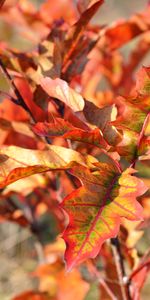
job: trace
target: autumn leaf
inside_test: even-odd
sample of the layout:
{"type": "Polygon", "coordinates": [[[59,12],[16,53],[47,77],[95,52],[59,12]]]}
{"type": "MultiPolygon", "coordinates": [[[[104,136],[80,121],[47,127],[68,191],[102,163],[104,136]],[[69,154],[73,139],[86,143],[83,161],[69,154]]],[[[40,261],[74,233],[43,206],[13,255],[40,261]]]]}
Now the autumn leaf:
{"type": "Polygon", "coordinates": [[[52,137],[64,135],[66,133],[75,129],[77,129],[71,123],[66,120],[59,118],[54,118],[53,122],[43,122],[45,123],[40,122],[36,123],[33,127],[33,131],[40,136],[50,136],[52,137]]]}
{"type": "MultiPolygon", "coordinates": [[[[73,162],[77,162],[77,163],[85,165],[88,158],[83,156],[79,153],[73,150],[58,146],[51,145],[48,150],[34,150],[26,149],[14,146],[6,147],[0,150],[0,188],[2,188],[13,182],[25,177],[35,174],[51,170],[67,169],[70,165],[69,164],[73,162]]],[[[94,159],[94,157],[90,157],[90,159],[94,159]]]]}
{"type": "Polygon", "coordinates": [[[74,111],[82,111],[84,107],[84,101],[81,95],[71,88],[69,86],[67,82],[58,78],[54,79],[54,80],[50,78],[46,77],[42,79],[41,80],[41,85],[42,87],[49,96],[58,99],[67,105],[74,111]]]}
{"type": "Polygon", "coordinates": [[[135,88],[132,96],[125,98],[118,98],[121,104],[121,108],[122,114],[114,121],[110,123],[116,127],[116,128],[122,132],[122,140],[117,144],[115,148],[121,156],[125,157],[129,161],[137,159],[141,159],[140,156],[148,155],[150,151],[150,146],[149,137],[145,135],[149,124],[150,108],[150,92],[149,88],[150,82],[150,73],[149,68],[144,67],[139,70],[137,75],[137,79],[135,88]]]}
{"type": "Polygon", "coordinates": [[[47,119],[47,112],[46,112],[39,107],[34,101],[33,96],[33,92],[32,94],[31,88],[27,81],[23,78],[16,78],[15,81],[15,83],[18,89],[19,89],[22,96],[25,102],[29,108],[32,113],[32,114],[37,121],[42,121],[46,119],[47,119]]]}
{"type": "Polygon", "coordinates": [[[150,6],[148,6],[146,10],[139,14],[134,15],[128,20],[117,22],[112,26],[107,28],[105,34],[106,40],[106,44],[110,51],[117,49],[127,43],[131,40],[143,33],[149,30],[149,18],[150,6]]]}
{"type": "Polygon", "coordinates": [[[96,105],[89,101],[85,101],[85,106],[83,112],[86,119],[89,123],[94,125],[98,127],[101,131],[105,140],[111,145],[116,145],[120,140],[121,142],[121,137],[120,135],[115,128],[111,124],[111,119],[113,107],[112,105],[103,107],[101,108],[97,107],[96,105]]]}
{"type": "Polygon", "coordinates": [[[3,195],[6,195],[11,191],[18,193],[18,194],[21,193],[21,195],[27,196],[30,193],[38,187],[38,188],[42,187],[42,188],[46,187],[46,180],[42,174],[34,174],[36,175],[32,175],[29,177],[24,178],[19,180],[19,185],[17,181],[14,182],[8,185],[3,192],[3,195]]]}
{"type": "Polygon", "coordinates": [[[129,168],[121,174],[114,166],[103,163],[96,163],[97,169],[93,172],[84,167],[76,168],[72,169],[72,174],[80,179],[83,185],[65,198],[62,204],[62,208],[68,213],[69,219],[69,223],[63,235],[63,237],[66,243],[66,250],[65,257],[68,269],[70,269],[87,259],[96,257],[100,250],[101,246],[105,240],[116,236],[118,232],[122,216],[130,220],[140,220],[142,217],[142,206],[137,202],[136,198],[142,194],[147,190],[143,182],[139,179],[133,176],[135,170],[129,168]]]}
{"type": "Polygon", "coordinates": [[[41,136],[45,136],[49,137],[58,136],[75,141],[79,141],[87,143],[98,146],[98,147],[107,149],[109,147],[107,143],[104,139],[98,128],[92,130],[86,131],[79,128],[74,127],[72,124],[67,121],[63,119],[58,118],[54,118],[54,122],[50,123],[46,122],[42,123],[37,123],[33,128],[34,132],[39,135],[41,136]]]}
{"type": "Polygon", "coordinates": [[[66,67],[69,61],[73,58],[74,52],[76,52],[78,45],[80,45],[80,39],[82,36],[88,23],[90,20],[94,15],[100,6],[103,4],[104,0],[99,0],[95,1],[92,1],[93,3],[83,11],[78,21],[72,27],[69,32],[67,41],[66,42],[66,52],[64,56],[63,67],[63,73],[67,72],[66,71],[66,67]]]}

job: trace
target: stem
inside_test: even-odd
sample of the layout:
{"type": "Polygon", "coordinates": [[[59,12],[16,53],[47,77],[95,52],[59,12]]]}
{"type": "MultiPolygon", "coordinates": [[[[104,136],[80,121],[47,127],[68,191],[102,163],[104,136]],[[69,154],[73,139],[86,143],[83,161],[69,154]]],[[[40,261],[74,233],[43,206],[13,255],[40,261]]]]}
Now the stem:
{"type": "Polygon", "coordinates": [[[115,266],[116,264],[116,269],[120,286],[122,295],[122,300],[131,300],[129,286],[128,287],[125,283],[126,278],[127,278],[123,262],[123,257],[121,251],[119,240],[118,238],[112,238],[111,241],[111,245],[114,258],[115,266]]]}
{"type": "Polygon", "coordinates": [[[113,294],[111,290],[107,284],[104,279],[99,279],[99,282],[103,287],[109,296],[112,300],[117,300],[116,296],[113,294]]]}
{"type": "Polygon", "coordinates": [[[89,272],[93,274],[95,278],[95,275],[98,281],[102,286],[104,288],[106,292],[112,300],[117,300],[116,296],[113,293],[111,289],[110,290],[108,283],[107,285],[107,280],[102,277],[100,272],[97,269],[95,265],[93,260],[88,260],[88,262],[89,272]]]}

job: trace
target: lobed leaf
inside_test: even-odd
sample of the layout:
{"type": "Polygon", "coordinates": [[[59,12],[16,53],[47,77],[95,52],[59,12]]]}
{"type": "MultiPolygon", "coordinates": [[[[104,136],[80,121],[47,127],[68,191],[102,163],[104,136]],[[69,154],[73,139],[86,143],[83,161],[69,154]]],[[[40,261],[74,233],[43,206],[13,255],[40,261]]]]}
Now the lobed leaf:
{"type": "Polygon", "coordinates": [[[132,176],[135,171],[132,169],[128,169],[121,174],[115,167],[104,163],[97,163],[96,168],[93,172],[84,167],[76,168],[72,169],[72,174],[80,179],[83,185],[65,198],[62,204],[62,208],[69,214],[69,223],[63,235],[63,237],[66,243],[66,249],[65,258],[69,269],[87,259],[96,257],[99,252],[101,247],[105,240],[116,236],[118,232],[122,216],[130,220],[140,220],[142,217],[142,208],[136,199],[139,196],[147,190],[142,181],[136,177],[132,176]]]}

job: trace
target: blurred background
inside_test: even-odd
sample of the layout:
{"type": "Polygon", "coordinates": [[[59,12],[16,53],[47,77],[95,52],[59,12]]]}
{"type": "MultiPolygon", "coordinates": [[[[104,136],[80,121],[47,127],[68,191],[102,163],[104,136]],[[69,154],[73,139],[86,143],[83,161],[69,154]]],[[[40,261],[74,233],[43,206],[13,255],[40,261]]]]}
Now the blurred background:
{"type": "MultiPolygon", "coordinates": [[[[23,228],[16,224],[7,222],[0,223],[0,300],[11,300],[12,297],[24,291],[37,287],[38,282],[30,275],[31,273],[39,263],[40,255],[40,248],[36,239],[28,229],[23,228]]],[[[96,24],[107,24],[123,18],[129,18],[134,13],[143,10],[148,2],[147,0],[105,0],[105,3],[92,21],[96,24]]],[[[25,43],[27,41],[14,32],[10,25],[5,23],[0,20],[0,40],[7,40],[16,47],[22,50],[27,50],[32,45],[25,43]]],[[[150,237],[148,232],[145,233],[139,245],[140,251],[144,252],[148,246],[150,237]]],[[[150,300],[150,288],[148,288],[150,281],[147,281],[142,293],[142,300],[150,300]]],[[[35,4],[37,8],[44,1],[40,0],[31,0],[31,2],[35,4]]],[[[91,300],[96,300],[95,298],[91,297],[91,300]]],[[[130,47],[130,43],[129,45],[124,47],[130,47]]]]}

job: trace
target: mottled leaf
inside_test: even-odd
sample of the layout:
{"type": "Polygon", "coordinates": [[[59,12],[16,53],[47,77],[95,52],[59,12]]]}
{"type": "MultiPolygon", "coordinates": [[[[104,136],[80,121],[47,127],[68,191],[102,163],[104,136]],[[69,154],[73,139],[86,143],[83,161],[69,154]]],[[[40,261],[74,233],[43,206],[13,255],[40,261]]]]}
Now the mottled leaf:
{"type": "Polygon", "coordinates": [[[69,122],[59,118],[55,118],[53,123],[47,123],[49,122],[41,123],[37,123],[33,128],[34,132],[41,136],[45,136],[49,137],[56,136],[61,136],[64,138],[69,139],[75,141],[79,141],[95,145],[101,148],[101,147],[107,149],[108,145],[104,139],[98,128],[93,130],[86,131],[75,127],[70,123],[69,122]]]}
{"type": "Polygon", "coordinates": [[[103,163],[96,164],[97,169],[92,172],[90,172],[86,167],[76,168],[72,171],[72,174],[80,179],[83,185],[65,198],[62,204],[63,209],[69,214],[69,223],[63,235],[67,246],[65,256],[66,261],[69,269],[90,257],[96,257],[102,245],[106,239],[117,236],[122,216],[130,220],[140,220],[142,216],[142,206],[137,202],[136,198],[145,192],[146,188],[141,180],[133,176],[134,170],[132,169],[128,169],[121,174],[114,166],[103,163]]]}

